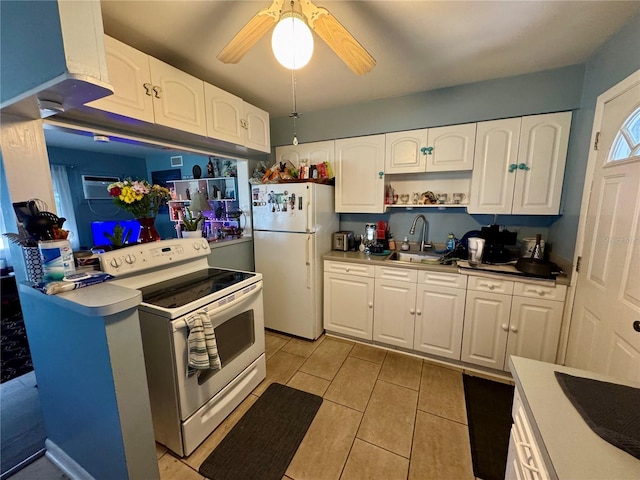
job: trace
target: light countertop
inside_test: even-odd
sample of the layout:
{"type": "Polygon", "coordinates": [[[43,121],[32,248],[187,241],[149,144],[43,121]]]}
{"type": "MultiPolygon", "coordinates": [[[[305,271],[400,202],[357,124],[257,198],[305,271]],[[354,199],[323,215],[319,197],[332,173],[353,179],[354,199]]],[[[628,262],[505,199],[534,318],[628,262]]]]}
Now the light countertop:
{"type": "MultiPolygon", "coordinates": [[[[569,277],[558,276],[555,281],[535,278],[523,275],[504,274],[488,272],[480,269],[459,268],[456,264],[450,265],[427,264],[392,261],[385,260],[392,254],[383,255],[367,254],[357,251],[330,251],[323,256],[323,260],[336,261],[344,261],[348,262],[402,268],[408,268],[422,270],[436,271],[469,275],[475,275],[506,280],[547,283],[562,285],[569,285],[569,277]]],[[[408,253],[417,253],[417,250],[412,250],[408,253]]]]}
{"type": "Polygon", "coordinates": [[[511,357],[511,371],[528,417],[533,420],[531,427],[551,477],[559,479],[617,479],[640,479],[640,461],[629,454],[607,442],[593,432],[563,392],[555,376],[554,371],[566,373],[575,376],[638,387],[640,386],[595,373],[519,357],[511,357]]]}

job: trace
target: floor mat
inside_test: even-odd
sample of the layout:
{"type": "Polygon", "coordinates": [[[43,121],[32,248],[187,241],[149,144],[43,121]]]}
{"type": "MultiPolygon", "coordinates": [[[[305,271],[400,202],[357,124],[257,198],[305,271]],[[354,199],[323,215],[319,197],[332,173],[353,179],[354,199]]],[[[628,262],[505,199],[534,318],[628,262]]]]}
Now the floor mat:
{"type": "Polygon", "coordinates": [[[511,415],[514,387],[505,384],[463,374],[465,397],[474,475],[483,480],[504,480],[510,432],[512,421],[511,415]]]}
{"type": "Polygon", "coordinates": [[[318,396],[273,382],[232,429],[218,446],[200,466],[199,473],[207,478],[215,480],[248,480],[252,479],[269,480],[281,480],[299,445],[322,403],[322,398],[318,396]]]}

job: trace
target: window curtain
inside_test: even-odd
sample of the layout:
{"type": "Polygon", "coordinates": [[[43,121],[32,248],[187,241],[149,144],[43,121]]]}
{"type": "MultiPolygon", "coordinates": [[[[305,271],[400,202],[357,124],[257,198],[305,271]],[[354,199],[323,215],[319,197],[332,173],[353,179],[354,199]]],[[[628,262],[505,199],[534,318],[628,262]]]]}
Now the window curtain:
{"type": "Polygon", "coordinates": [[[68,238],[71,244],[73,250],[79,250],[80,244],[76,220],[66,166],[62,165],[51,165],[50,168],[52,179],[56,209],[58,216],[66,219],[63,228],[71,232],[68,238]]]}

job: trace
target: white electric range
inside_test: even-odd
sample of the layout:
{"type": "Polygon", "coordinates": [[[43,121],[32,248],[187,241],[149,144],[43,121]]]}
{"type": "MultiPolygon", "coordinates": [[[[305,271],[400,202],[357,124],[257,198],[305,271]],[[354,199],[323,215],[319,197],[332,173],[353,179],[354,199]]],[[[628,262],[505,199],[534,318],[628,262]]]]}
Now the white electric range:
{"type": "Polygon", "coordinates": [[[181,456],[188,456],[266,376],[262,274],[209,267],[207,260],[211,248],[205,239],[173,239],[137,245],[101,254],[102,270],[116,277],[112,283],[142,291],[143,300],[138,309],[140,320],[145,362],[156,441],[181,456]],[[195,313],[205,313],[211,320],[222,366],[220,370],[203,370],[195,374],[188,371],[188,328],[185,320],[195,313]]]}

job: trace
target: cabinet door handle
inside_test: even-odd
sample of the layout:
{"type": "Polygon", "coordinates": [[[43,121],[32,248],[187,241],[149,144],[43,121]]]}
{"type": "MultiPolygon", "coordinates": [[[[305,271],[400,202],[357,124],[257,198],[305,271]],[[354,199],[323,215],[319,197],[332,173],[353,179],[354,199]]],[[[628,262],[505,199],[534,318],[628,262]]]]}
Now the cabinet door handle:
{"type": "Polygon", "coordinates": [[[434,149],[433,147],[422,147],[420,150],[423,155],[432,155],[432,153],[434,149]]]}
{"type": "Polygon", "coordinates": [[[513,333],[517,333],[518,331],[518,330],[517,326],[511,326],[511,330],[513,333]]]}
{"type": "Polygon", "coordinates": [[[370,307],[368,308],[373,308],[373,302],[369,302],[368,306],[370,307]]]}
{"type": "Polygon", "coordinates": [[[161,97],[162,90],[161,87],[155,86],[153,86],[153,90],[156,98],[160,99],[161,97]]]}
{"type": "Polygon", "coordinates": [[[415,310],[412,308],[410,308],[409,311],[409,313],[413,315],[414,313],[415,315],[415,310]]]}
{"type": "Polygon", "coordinates": [[[487,285],[487,286],[489,290],[494,290],[495,288],[495,286],[491,284],[487,285]]]}
{"type": "Polygon", "coordinates": [[[380,179],[382,179],[384,177],[384,173],[385,172],[382,171],[378,172],[379,178],[380,179]]]}
{"type": "Polygon", "coordinates": [[[530,170],[530,166],[529,168],[525,163],[521,163],[518,165],[518,169],[527,171],[530,170]]]}
{"type": "Polygon", "coordinates": [[[147,96],[152,96],[153,87],[152,84],[148,83],[144,83],[143,86],[145,88],[146,92],[145,92],[147,96]]]}
{"type": "Polygon", "coordinates": [[[502,328],[503,330],[508,332],[509,330],[509,328],[507,324],[502,324],[502,328]]]}
{"type": "Polygon", "coordinates": [[[247,129],[248,129],[248,123],[246,119],[241,119],[240,122],[242,128],[247,129]]]}
{"type": "Polygon", "coordinates": [[[421,315],[421,311],[422,310],[418,309],[417,308],[416,313],[419,317],[421,315]]]}
{"type": "Polygon", "coordinates": [[[509,173],[511,173],[515,171],[518,167],[518,165],[514,163],[515,164],[510,164],[508,169],[509,173]]]}

